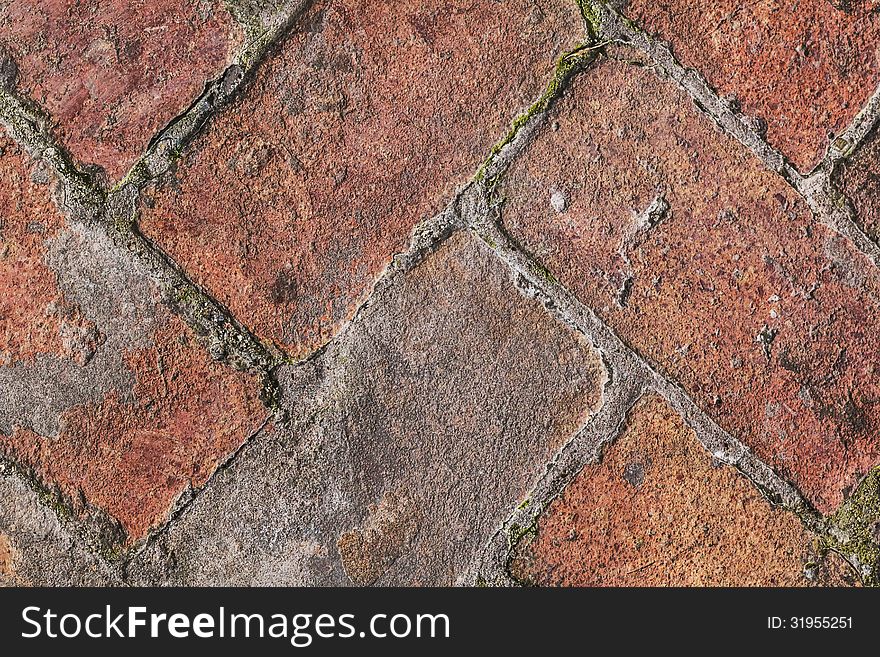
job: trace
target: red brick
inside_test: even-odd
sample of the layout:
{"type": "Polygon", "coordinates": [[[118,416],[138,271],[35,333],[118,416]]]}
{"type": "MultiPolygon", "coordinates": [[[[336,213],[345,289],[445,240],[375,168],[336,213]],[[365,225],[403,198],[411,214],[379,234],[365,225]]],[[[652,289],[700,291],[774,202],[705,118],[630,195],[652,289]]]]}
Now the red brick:
{"type": "Polygon", "coordinates": [[[768,140],[790,158],[799,169],[808,170],[818,163],[829,143],[828,134],[839,134],[864,104],[880,81],[880,17],[876,0],[847,0],[838,3],[825,0],[762,0],[746,3],[733,0],[706,2],[632,0],[625,12],[648,30],[669,41],[684,64],[698,69],[721,94],[737,96],[745,113],[766,119],[768,140]]]}
{"type": "Polygon", "coordinates": [[[0,137],[0,263],[0,286],[4,290],[0,302],[0,366],[30,360],[37,354],[61,354],[65,351],[62,339],[62,324],[76,319],[77,310],[66,303],[57,285],[54,274],[44,262],[44,242],[57,233],[64,220],[49,198],[48,185],[35,183],[44,173],[37,167],[32,167],[30,173],[19,149],[4,137],[0,137]]]}
{"type": "Polygon", "coordinates": [[[34,470],[42,480],[59,487],[60,491],[76,504],[81,498],[118,520],[133,539],[162,524],[175,500],[187,489],[201,487],[221,462],[254,430],[263,414],[253,379],[214,362],[200,346],[194,343],[188,329],[175,316],[165,315],[152,347],[130,351],[124,360],[136,379],[130,399],[120,391],[111,391],[102,401],[69,408],[62,416],[59,436],[45,437],[20,428],[10,437],[0,436],[0,447],[34,470]]]}
{"type": "Polygon", "coordinates": [[[175,499],[189,487],[202,485],[218,464],[242,443],[266,414],[259,400],[259,380],[214,362],[179,319],[158,302],[159,293],[145,269],[128,261],[128,255],[100,233],[70,225],[51,202],[49,180],[39,186],[31,181],[46,174],[35,167],[29,180],[27,165],[18,150],[7,141],[0,141],[4,152],[0,159],[0,214],[3,218],[0,269],[4,291],[0,306],[0,452],[35,472],[47,487],[57,488],[72,505],[97,507],[118,520],[134,540],[163,521],[175,499]]]}
{"type": "Polygon", "coordinates": [[[557,131],[548,130],[512,168],[505,184],[503,218],[507,228],[642,355],[682,385],[720,424],[755,449],[756,453],[793,482],[824,512],[832,511],[870,466],[880,462],[880,384],[877,377],[880,345],[873,338],[880,317],[879,272],[849,244],[813,218],[799,196],[735,141],[722,135],[675,86],[647,70],[610,62],[581,76],[556,111],[557,131]],[[660,193],[671,205],[668,216],[652,227],[638,230],[638,218],[660,193]],[[633,277],[624,308],[616,302],[628,276],[633,277]],[[553,208],[550,196],[555,192],[566,198],[562,213],[553,208]]]}
{"type": "Polygon", "coordinates": [[[61,139],[79,161],[101,164],[113,179],[120,178],[146,146],[152,136],[182,110],[202,91],[205,81],[216,76],[225,67],[236,37],[229,15],[218,0],[190,0],[186,2],[103,0],[12,0],[0,6],[0,43],[19,64],[20,90],[45,107],[57,124],[61,139]]]}
{"type": "Polygon", "coordinates": [[[613,586],[800,586],[809,584],[804,567],[809,565],[811,577],[824,584],[838,585],[852,582],[853,573],[834,560],[817,568],[813,538],[793,513],[771,507],[750,483],[729,466],[717,466],[682,420],[659,398],[643,399],[631,412],[625,431],[606,452],[601,464],[587,466],[541,516],[535,538],[521,546],[512,567],[517,576],[539,585],[613,586]]]}
{"type": "Polygon", "coordinates": [[[223,470],[158,540],[145,549],[130,570],[141,583],[161,579],[175,585],[306,585],[449,586],[465,580],[510,509],[526,496],[547,463],[601,404],[608,373],[588,339],[552,317],[538,300],[523,297],[512,283],[509,269],[481,241],[459,231],[418,266],[382,288],[341,337],[305,364],[280,366],[275,372],[282,392],[280,404],[289,414],[289,429],[279,425],[255,437],[236,458],[234,466],[223,470]]]}
{"type": "Polygon", "coordinates": [[[875,132],[852,158],[841,165],[837,180],[838,184],[852,204],[856,214],[857,221],[872,239],[880,242],[880,133],[875,132]]]}
{"type": "Polygon", "coordinates": [[[155,207],[143,215],[140,227],[259,334],[302,356],[322,344],[351,316],[393,254],[406,246],[412,227],[444,208],[458,185],[466,182],[517,112],[534,100],[548,79],[556,54],[579,38],[582,23],[575,4],[564,0],[516,1],[501,5],[490,0],[457,1],[437,6],[411,1],[381,4],[344,0],[319,2],[275,58],[265,64],[246,98],[219,118],[181,166],[176,178],[155,191],[155,207]]]}

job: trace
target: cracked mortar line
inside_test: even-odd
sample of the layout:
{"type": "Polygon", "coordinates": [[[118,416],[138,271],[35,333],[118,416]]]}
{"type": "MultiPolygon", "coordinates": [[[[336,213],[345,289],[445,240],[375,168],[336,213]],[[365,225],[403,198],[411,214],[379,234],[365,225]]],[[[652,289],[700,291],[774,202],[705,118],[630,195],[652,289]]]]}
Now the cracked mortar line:
{"type": "MultiPolygon", "coordinates": [[[[507,165],[509,147],[525,133],[531,134],[546,115],[547,111],[564,90],[573,76],[594,60],[602,46],[596,44],[591,21],[584,15],[585,41],[559,58],[552,78],[542,95],[514,120],[511,129],[492,149],[471,180],[457,189],[452,199],[442,211],[417,225],[412,231],[407,249],[392,256],[386,266],[377,276],[350,319],[345,322],[333,338],[304,358],[295,361],[286,357],[274,363],[270,371],[273,383],[275,370],[285,364],[297,368],[311,363],[334,345],[345,341],[349,332],[359,319],[396,280],[416,268],[445,243],[447,239],[465,227],[462,217],[483,212],[481,181],[494,180],[507,165]],[[503,167],[497,166],[503,161],[503,167]]],[[[210,484],[210,480],[205,485],[190,494],[186,491],[166,522],[139,544],[136,552],[130,551],[126,556],[123,570],[137,554],[162,536],[186,511],[201,490],[210,484]]],[[[234,467],[235,459],[262,430],[262,426],[217,470],[234,467]]],[[[276,420],[286,427],[291,419],[276,406],[276,420]]],[[[120,194],[129,184],[135,184],[131,181],[119,189],[120,194]]],[[[169,167],[174,163],[168,160],[169,167]]]]}
{"type": "MultiPolygon", "coordinates": [[[[0,119],[13,137],[34,159],[45,159],[56,172],[63,190],[63,198],[78,201],[62,204],[61,209],[73,219],[86,220],[105,231],[121,246],[146,261],[165,289],[169,305],[205,341],[213,358],[239,369],[259,372],[263,377],[262,400],[282,424],[288,420],[279,403],[280,390],[274,371],[283,364],[302,365],[314,359],[345,335],[351,325],[398,276],[411,271],[461,227],[459,207],[472,202],[473,181],[481,178],[496,153],[500,152],[532,115],[546,111],[572,75],[595,56],[594,23],[581,7],[587,41],[559,59],[551,83],[540,98],[514,122],[514,127],[494,148],[476,175],[456,192],[446,209],[415,227],[407,250],[393,256],[353,315],[336,336],[300,362],[293,361],[280,349],[262,344],[230,312],[186,276],[182,269],[165,253],[137,230],[136,220],[140,189],[175,166],[183,150],[199,135],[212,117],[237,96],[271,49],[281,42],[310,2],[294,0],[294,8],[287,13],[279,12],[266,19],[250,15],[233,0],[227,0],[228,9],[243,27],[249,40],[219,78],[207,83],[205,90],[185,111],[173,119],[152,138],[146,150],[121,181],[108,190],[96,174],[77,167],[72,158],[52,136],[49,118],[32,102],[17,96],[12,89],[0,88],[0,119]]],[[[95,551],[100,557],[124,565],[183,513],[199,492],[186,489],[176,501],[168,521],[123,555],[110,548],[95,551]]],[[[72,517],[72,510],[52,496],[52,506],[59,515],[72,517]]],[[[222,465],[227,469],[257,431],[222,465]]],[[[34,480],[32,484],[46,500],[52,494],[34,480]]]]}
{"type": "MultiPolygon", "coordinates": [[[[140,188],[172,167],[182,150],[196,137],[213,114],[230,101],[269,48],[282,37],[298,13],[294,12],[281,22],[271,37],[250,42],[239,57],[240,64],[232,64],[184,113],[176,118],[152,140],[145,154],[105,199],[103,189],[90,174],[77,169],[63,150],[53,142],[42,118],[28,103],[7,93],[0,94],[2,117],[14,138],[34,156],[44,158],[53,166],[62,182],[65,199],[90,199],[92,203],[68,203],[62,208],[74,217],[92,206],[92,219],[99,219],[102,213],[95,207],[103,206],[132,249],[197,296],[202,309],[218,311],[221,306],[189,281],[171,260],[132,228],[140,188]],[[94,204],[96,194],[103,203],[94,204]]],[[[636,400],[650,380],[698,432],[702,442],[716,456],[736,457],[736,465],[765,491],[787,506],[799,507],[804,504],[799,494],[764,464],[750,455],[750,451],[719,428],[677,387],[652,370],[589,311],[579,304],[540,267],[518,252],[495,225],[472,220],[470,228],[492,247],[498,256],[541,294],[561,319],[596,340],[605,359],[612,354],[645,370],[637,382],[626,388],[610,386],[610,390],[630,390],[619,399],[628,399],[637,388],[636,400]]],[[[409,251],[395,256],[355,315],[371,304],[377,292],[400,274],[412,269],[459,228],[459,208],[466,205],[470,216],[489,197],[469,184],[459,192],[447,210],[415,229],[409,251]]],[[[582,66],[569,66],[563,57],[551,85],[492,152],[476,178],[496,179],[516,153],[510,153],[512,143],[530,139],[539,128],[549,107],[582,66]]],[[[604,440],[597,440],[584,428],[549,465],[543,481],[547,491],[555,490],[585,457],[601,454],[601,447],[615,437],[606,428],[604,440]]],[[[747,139],[755,134],[725,106],[734,120],[732,132],[783,176],[790,175],[790,166],[758,137],[752,145],[747,139]]],[[[188,489],[179,499],[171,518],[157,533],[164,531],[184,512],[198,492],[188,489]]],[[[595,34],[600,14],[589,2],[579,2],[589,34],[595,34]]],[[[265,357],[259,344],[257,351],[258,368],[270,373],[279,364],[277,355],[265,357]]],[[[247,441],[220,467],[230,468],[247,441]]],[[[609,420],[591,422],[592,427],[608,425],[609,420]]],[[[592,38],[582,49],[598,48],[592,38]]],[[[232,364],[248,366],[250,358],[232,364]]],[[[724,103],[709,91],[709,98],[724,103]]],[[[609,408],[620,407],[620,403],[609,403],[609,408]]],[[[593,418],[601,420],[601,411],[593,418]]]]}
{"type": "MultiPolygon", "coordinates": [[[[0,81],[0,120],[10,137],[24,149],[32,159],[46,162],[59,180],[53,199],[67,218],[104,233],[114,245],[144,262],[159,284],[166,304],[189,325],[216,361],[261,376],[261,400],[276,417],[281,418],[278,402],[279,387],[272,370],[283,360],[278,349],[263,344],[217,300],[190,279],[174,261],[136,229],[135,218],[138,212],[140,188],[172,167],[181,151],[198,135],[213,114],[230,102],[271,49],[281,41],[309,3],[295,0],[292,7],[244,24],[247,41],[235,56],[236,63],[228,67],[219,78],[207,84],[205,92],[152,138],[145,152],[119,184],[108,190],[100,168],[80,166],[52,133],[50,117],[39,105],[17,93],[17,67],[14,61],[5,60],[11,74],[0,81]]],[[[78,538],[111,569],[125,561],[119,547],[124,539],[119,523],[85,503],[83,515],[75,512],[73,500],[64,499],[57,490],[42,483],[32,474],[0,458],[1,469],[19,476],[78,538]]],[[[199,491],[188,488],[180,494],[168,515],[173,520],[199,491]]],[[[271,414],[246,441],[250,440],[272,418],[271,414]]],[[[240,448],[221,465],[226,468],[240,448]]],[[[242,14],[233,13],[241,24],[242,14]]]]}
{"type": "Polygon", "coordinates": [[[715,122],[724,132],[744,145],[769,169],[779,175],[804,198],[815,217],[821,222],[850,241],[875,267],[880,268],[880,248],[859,226],[849,205],[833,184],[832,175],[837,164],[852,153],[877,124],[880,113],[880,86],[843,134],[831,144],[822,162],[809,174],[803,175],[777,150],[768,143],[757,121],[742,114],[734,104],[721,98],[697,70],[685,67],[677,60],[668,44],[650,36],[634,22],[599,0],[584,0],[590,2],[596,12],[600,35],[605,39],[631,46],[644,54],[685,92],[702,112],[715,122]]]}
{"type": "Polygon", "coordinates": [[[176,523],[183,516],[198,497],[200,492],[208,488],[222,473],[233,467],[239,457],[266,428],[276,418],[271,412],[263,420],[244,440],[241,444],[222,461],[217,466],[208,479],[201,486],[193,487],[191,481],[174,502],[166,520],[162,525],[149,531],[147,535],[116,557],[110,565],[115,568],[122,581],[128,583],[130,578],[129,568],[132,561],[151,545],[162,538],[176,523]]]}
{"type": "MultiPolygon", "coordinates": [[[[162,289],[165,301],[193,330],[206,343],[211,356],[236,368],[261,374],[266,378],[277,358],[251,334],[218,302],[197,286],[163,253],[140,234],[131,222],[137,210],[138,190],[129,185],[108,194],[94,170],[77,167],[69,153],[53,138],[48,117],[31,102],[16,95],[11,88],[0,88],[0,120],[5,126],[9,135],[33,158],[46,162],[56,173],[59,183],[54,199],[64,214],[73,221],[82,223],[94,230],[103,231],[118,248],[126,250],[146,264],[162,289]]],[[[263,398],[272,399],[272,385],[267,380],[263,398]]]]}
{"type": "MultiPolygon", "coordinates": [[[[484,218],[477,218],[470,227],[516,275],[519,287],[527,294],[543,300],[548,309],[562,321],[587,337],[611,368],[615,379],[629,379],[637,389],[658,394],[664,398],[694,432],[698,440],[715,460],[732,466],[749,479],[771,503],[795,512],[811,530],[818,531],[823,525],[823,520],[796,488],[755,455],[747,446],[723,429],[702,410],[679,385],[668,379],[622,341],[593,311],[582,304],[550,275],[545,268],[527,256],[499,226],[488,213],[484,218]]],[[[616,437],[607,432],[608,419],[601,418],[595,430],[588,424],[584,433],[575,437],[577,447],[572,448],[572,455],[559,461],[564,469],[555,480],[555,473],[548,473],[529,496],[528,513],[519,508],[503,525],[501,531],[509,535],[533,526],[542,509],[561,491],[560,484],[570,478],[571,469],[578,471],[601,456],[601,447],[616,437]],[[569,460],[572,456],[581,456],[578,468],[569,460]]],[[[497,580],[499,572],[505,572],[497,562],[489,571],[497,580]]],[[[617,410],[626,406],[611,397],[617,410]]],[[[498,554],[496,545],[489,548],[490,554],[498,554]]],[[[622,391],[627,392],[627,388],[619,384],[622,391]]],[[[625,400],[630,395],[620,393],[625,400]]]]}
{"type": "Polygon", "coordinates": [[[495,185],[515,158],[527,149],[545,123],[548,109],[563,92],[572,77],[587,67],[582,67],[568,76],[565,84],[558,86],[550,96],[542,96],[540,108],[514,124],[512,132],[492,154],[481,170],[486,174],[477,178],[468,196],[469,203],[462,216],[469,230],[482,239],[516,276],[516,283],[524,294],[543,300],[547,308],[562,321],[590,339],[608,368],[611,379],[603,393],[603,403],[611,404],[608,412],[601,408],[546,466],[545,472],[524,503],[515,509],[487,545],[485,558],[473,566],[462,580],[471,583],[501,585],[515,584],[507,568],[515,543],[535,525],[542,511],[582,467],[601,458],[602,448],[618,436],[616,429],[625,421],[625,412],[643,393],[652,392],[663,397],[694,431],[699,441],[715,460],[731,465],[748,478],[771,503],[796,513],[808,529],[820,534],[825,528],[825,519],[810,505],[796,488],[755,455],[748,447],[719,426],[695,403],[679,385],[669,380],[627,345],[593,311],[582,304],[543,266],[526,254],[501,227],[498,217],[503,200],[495,199],[495,185]],[[627,383],[618,383],[622,377],[627,383]]]}
{"type": "Polygon", "coordinates": [[[284,360],[284,354],[274,345],[261,343],[226,307],[193,281],[163,250],[139,232],[136,225],[140,189],[173,167],[182,152],[201,132],[212,116],[239,94],[249,78],[274,46],[281,42],[309,3],[304,0],[294,0],[287,6],[265,16],[252,15],[230,0],[230,12],[244,30],[246,39],[233,58],[234,62],[216,79],[208,82],[203,93],[183,112],[174,118],[152,138],[146,150],[121,181],[108,190],[97,169],[80,167],[52,134],[50,117],[33,102],[16,94],[14,75],[0,87],[0,119],[13,139],[23,147],[32,158],[45,161],[54,170],[60,183],[56,201],[64,213],[73,220],[87,223],[90,227],[104,231],[114,242],[145,262],[162,288],[164,300],[190,327],[205,344],[212,357],[237,369],[259,374],[262,378],[262,399],[269,409],[277,411],[278,386],[271,374],[274,367],[284,360]]]}
{"type": "Polygon", "coordinates": [[[44,485],[30,470],[0,454],[0,476],[16,479],[37,496],[41,504],[53,512],[61,527],[77,538],[81,545],[97,559],[115,579],[121,581],[118,571],[112,561],[118,547],[124,539],[124,532],[120,524],[100,509],[86,503],[80,511],[74,511],[69,500],[64,497],[57,488],[44,485]]]}
{"type": "MultiPolygon", "coordinates": [[[[230,101],[245,81],[247,70],[234,63],[218,79],[207,85],[206,90],[184,113],[173,120],[151,142],[146,152],[119,184],[103,198],[103,190],[96,181],[74,167],[62,149],[54,144],[44,122],[28,121],[14,134],[34,154],[44,154],[61,178],[66,190],[78,182],[74,190],[92,192],[86,198],[99,194],[108,218],[125,240],[128,248],[149,261],[153,269],[165,274],[173,290],[184,288],[183,294],[171,296],[184,303],[175,308],[201,334],[216,335],[211,329],[224,313],[210,297],[185,278],[174,262],[137,232],[134,223],[139,189],[172,167],[181,152],[201,131],[213,114],[230,101]],[[209,319],[207,328],[199,322],[207,315],[209,319]],[[196,308],[191,308],[195,296],[196,308]]],[[[571,78],[593,61],[601,48],[595,37],[595,14],[588,14],[583,3],[579,3],[584,15],[587,41],[559,59],[553,79],[544,94],[523,114],[516,119],[510,131],[493,149],[474,179],[478,184],[484,179],[494,182],[521,148],[510,147],[532,138],[543,122],[547,111],[564,90],[571,78]]],[[[380,290],[391,284],[396,277],[413,269],[460,227],[461,207],[467,215],[485,215],[482,190],[469,183],[454,198],[445,211],[414,229],[409,250],[394,256],[348,324],[353,323],[362,312],[371,305],[380,290]]],[[[211,346],[212,355],[246,369],[254,366],[253,354],[240,358],[240,349],[235,349],[232,358],[222,351],[228,340],[219,339],[211,346]]],[[[196,496],[197,491],[187,490],[179,498],[168,522],[141,544],[146,545],[157,534],[167,529],[196,496]]],[[[596,443],[591,448],[585,440],[579,440],[566,453],[573,464],[583,460],[582,452],[586,449],[596,453],[602,443],[596,443]]],[[[257,368],[271,371],[280,364],[278,358],[261,358],[257,352],[257,368]]],[[[337,337],[309,358],[313,358],[347,333],[344,327],[337,337]]],[[[221,467],[231,467],[240,448],[221,467]]],[[[64,210],[77,217],[83,214],[66,205],[64,210]]],[[[551,477],[546,478],[549,486],[558,486],[559,482],[551,477]]],[[[288,26],[288,22],[276,34],[277,39],[288,26]]],[[[97,209],[92,216],[98,220],[102,213],[97,209]]],[[[614,351],[606,346],[603,357],[614,351]]],[[[253,59],[249,71],[258,63],[253,59]]],[[[583,325],[575,322],[577,328],[582,331],[583,325]]],[[[548,473],[555,470],[551,463],[548,473]]]]}
{"type": "Polygon", "coordinates": [[[123,177],[110,191],[111,195],[132,186],[138,190],[172,169],[182,153],[203,130],[213,116],[242,94],[256,72],[273,49],[282,43],[303,13],[312,3],[308,0],[294,0],[293,6],[265,17],[256,16],[239,7],[235,0],[226,0],[227,8],[245,32],[245,42],[233,56],[233,62],[216,78],[207,82],[204,91],[192,102],[188,108],[173,118],[153,136],[144,152],[123,177]]]}
{"type": "Polygon", "coordinates": [[[0,477],[16,480],[25,488],[33,491],[44,506],[54,513],[62,529],[77,539],[86,552],[92,555],[101,568],[102,573],[113,586],[125,585],[120,569],[107,557],[108,551],[113,550],[112,545],[108,544],[106,533],[101,530],[101,523],[114,522],[101,514],[100,510],[89,508],[95,515],[95,523],[85,523],[72,514],[55,491],[49,491],[35,484],[34,480],[20,465],[0,456],[0,477]]]}

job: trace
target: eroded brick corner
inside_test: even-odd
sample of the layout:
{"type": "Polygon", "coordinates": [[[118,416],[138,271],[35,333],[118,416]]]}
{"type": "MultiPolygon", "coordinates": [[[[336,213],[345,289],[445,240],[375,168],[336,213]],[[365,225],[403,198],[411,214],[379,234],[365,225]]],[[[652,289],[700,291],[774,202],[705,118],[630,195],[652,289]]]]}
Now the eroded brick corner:
{"type": "Polygon", "coordinates": [[[706,3],[679,1],[661,3],[635,0],[623,4],[623,12],[648,32],[667,40],[684,65],[698,70],[715,89],[755,120],[758,132],[765,132],[769,142],[787,156],[803,173],[817,165],[835,136],[844,131],[880,83],[880,20],[874,0],[831,2],[824,0],[761,0],[744,4],[734,0],[706,3]]]}
{"type": "Polygon", "coordinates": [[[606,450],[600,464],[588,465],[539,518],[535,531],[524,535],[516,547],[510,566],[512,574],[521,580],[538,585],[621,586],[761,586],[850,585],[859,582],[856,573],[837,557],[828,558],[819,548],[816,537],[804,529],[796,514],[771,507],[749,481],[730,467],[714,461],[677,414],[659,397],[646,397],[631,411],[623,434],[606,450]]]}
{"type": "Polygon", "coordinates": [[[116,0],[13,0],[0,6],[0,60],[4,61],[4,77],[17,76],[20,91],[47,110],[63,142],[77,160],[102,166],[111,179],[118,180],[140,155],[156,132],[188,106],[208,81],[224,70],[242,34],[219,0],[200,0],[189,2],[127,2],[116,0]]]}
{"type": "Polygon", "coordinates": [[[167,310],[155,272],[117,243],[103,228],[69,222],[50,200],[55,181],[41,164],[31,162],[6,139],[0,141],[0,200],[4,209],[0,231],[0,275],[5,291],[0,307],[0,452],[31,473],[38,486],[74,515],[98,519],[109,545],[130,544],[164,522],[179,496],[204,483],[213,472],[259,425],[267,414],[259,399],[261,381],[254,375],[237,372],[214,361],[179,318],[167,310]]]}
{"type": "Polygon", "coordinates": [[[849,159],[842,162],[835,177],[835,181],[853,207],[857,223],[875,243],[880,243],[880,133],[876,129],[849,159]]]}
{"type": "Polygon", "coordinates": [[[878,270],[847,241],[814,218],[801,197],[736,141],[722,134],[674,84],[645,69],[609,60],[576,78],[570,93],[555,107],[547,127],[524,156],[514,163],[500,191],[502,224],[562,283],[670,380],[678,381],[701,408],[784,477],[793,482],[820,511],[830,513],[880,459],[878,436],[877,344],[868,337],[880,318],[878,270]]]}
{"type": "Polygon", "coordinates": [[[248,94],[215,121],[171,175],[146,193],[139,228],[260,336],[301,358],[327,342],[367,297],[374,281],[396,252],[403,251],[413,227],[441,211],[473,173],[515,115],[540,95],[558,54],[579,40],[584,24],[575,3],[562,0],[534,2],[454,2],[435,7],[413,2],[375,5],[339,0],[320,1],[301,18],[278,53],[262,65],[248,94]]]}

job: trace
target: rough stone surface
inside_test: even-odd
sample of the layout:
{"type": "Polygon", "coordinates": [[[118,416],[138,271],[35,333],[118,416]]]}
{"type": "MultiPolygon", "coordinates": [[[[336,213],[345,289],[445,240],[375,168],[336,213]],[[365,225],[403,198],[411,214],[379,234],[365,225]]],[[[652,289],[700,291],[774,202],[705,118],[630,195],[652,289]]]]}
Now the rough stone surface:
{"type": "Polygon", "coordinates": [[[662,3],[634,0],[625,3],[625,13],[649,31],[670,42],[683,64],[698,69],[721,94],[736,97],[745,113],[766,121],[768,139],[802,170],[809,170],[823,157],[830,135],[839,134],[863,106],[880,81],[880,7],[875,0],[847,0],[838,3],[825,0],[759,0],[747,3],[731,0],[702,3],[674,0],[662,3]]]}
{"type": "Polygon", "coordinates": [[[880,387],[877,376],[880,346],[874,338],[880,317],[880,280],[876,269],[847,242],[813,218],[800,197],[778,177],[767,171],[735,140],[723,136],[674,85],[641,68],[610,61],[581,76],[555,111],[551,125],[511,170],[504,184],[502,218],[507,228],[567,286],[623,336],[626,342],[676,381],[720,424],[753,448],[760,457],[795,483],[822,512],[831,512],[868,469],[880,460],[880,387]],[[560,213],[552,203],[556,192],[566,196],[566,209],[560,213]]]}
{"type": "Polygon", "coordinates": [[[18,477],[7,470],[0,469],[0,586],[101,586],[115,583],[113,575],[102,561],[93,555],[85,545],[60,522],[58,516],[40,500],[39,496],[18,477]]]}
{"type": "Polygon", "coordinates": [[[7,142],[2,142],[0,197],[2,212],[0,279],[4,287],[0,315],[0,451],[30,470],[49,488],[56,488],[77,511],[96,508],[118,521],[133,540],[162,522],[177,497],[191,486],[200,486],[219,464],[253,432],[266,415],[259,400],[259,380],[213,362],[182,322],[162,305],[153,275],[101,231],[68,222],[48,200],[50,181],[38,166],[29,172],[19,152],[7,142]]]}
{"type": "Polygon", "coordinates": [[[463,182],[467,181],[517,113],[539,96],[551,73],[555,57],[581,37],[582,22],[575,3],[566,0],[456,1],[436,6],[419,2],[367,3],[350,0],[318,1],[276,55],[262,67],[246,98],[218,119],[182,162],[176,174],[148,194],[140,228],[260,335],[286,347],[293,356],[303,356],[328,340],[368,294],[372,284],[394,253],[404,249],[412,227],[440,211],[463,182]]]}
{"type": "Polygon", "coordinates": [[[857,222],[875,242],[880,242],[880,132],[875,131],[851,159],[842,163],[836,181],[851,203],[856,213],[857,222]]]}
{"type": "MultiPolygon", "coordinates": [[[[880,267],[825,177],[831,173],[867,234],[878,239],[877,135],[860,147],[835,139],[834,164],[803,180],[741,130],[749,123],[806,173],[866,101],[880,69],[880,7],[875,0],[764,0],[706,5],[608,1],[671,43],[679,60],[701,72],[725,99],[672,65],[694,98],[661,76],[669,54],[639,37],[639,52],[584,27],[587,4],[570,0],[453,0],[436,6],[411,0],[188,0],[179,3],[108,0],[0,0],[0,114],[11,140],[0,143],[0,584],[329,584],[375,586],[506,582],[503,567],[536,584],[840,584],[880,582],[880,344],[880,267]],[[798,507],[817,543],[791,513],[772,509],[758,492],[799,504],[794,485],[813,506],[798,507]],[[738,453],[756,485],[717,462],[738,453]],[[507,546],[540,513],[537,531],[507,546]],[[135,174],[115,184],[141,155],[135,174]]],[[[877,107],[872,103],[848,136],[868,134],[877,107]]]]}
{"type": "Polygon", "coordinates": [[[83,322],[76,309],[65,301],[52,271],[45,262],[46,242],[54,237],[64,224],[63,218],[53,205],[48,192],[48,175],[39,165],[30,165],[16,146],[7,139],[0,137],[0,252],[0,286],[4,290],[0,302],[0,366],[20,362],[32,362],[36,356],[53,354],[84,360],[87,352],[76,350],[76,346],[87,346],[90,327],[83,322]]]}
{"type": "Polygon", "coordinates": [[[858,578],[835,561],[818,563],[813,538],[793,513],[770,507],[750,482],[728,466],[719,466],[705,450],[691,431],[661,398],[651,397],[642,400],[631,412],[625,430],[615,443],[607,449],[601,464],[587,466],[540,517],[535,538],[522,544],[511,568],[520,577],[538,585],[618,586],[799,586],[811,584],[844,585],[858,578]]]}
{"type": "Polygon", "coordinates": [[[553,320],[539,304],[518,294],[504,267],[471,238],[459,234],[412,272],[396,279],[329,350],[306,366],[284,368],[280,374],[294,419],[290,433],[277,428],[250,442],[131,569],[143,581],[166,580],[175,584],[451,584],[470,566],[491,534],[543,470],[543,464],[573,434],[599,402],[605,375],[600,361],[583,338],[553,320]]]}
{"type": "Polygon", "coordinates": [[[19,90],[48,110],[64,143],[78,160],[102,165],[114,180],[122,176],[158,130],[188,106],[209,80],[223,71],[237,40],[237,30],[219,0],[187,0],[183,2],[104,0],[8,0],[0,4],[0,48],[17,63],[19,90]]]}

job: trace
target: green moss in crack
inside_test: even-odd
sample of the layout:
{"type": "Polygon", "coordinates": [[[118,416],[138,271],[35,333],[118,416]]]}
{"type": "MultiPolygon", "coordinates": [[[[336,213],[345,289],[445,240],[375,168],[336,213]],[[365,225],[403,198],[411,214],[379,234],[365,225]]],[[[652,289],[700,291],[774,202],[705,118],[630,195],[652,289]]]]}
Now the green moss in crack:
{"type": "Polygon", "coordinates": [[[557,285],[558,282],[554,275],[544,266],[535,262],[534,268],[537,275],[547,283],[551,285],[557,285]]]}
{"type": "Polygon", "coordinates": [[[236,56],[236,60],[243,68],[247,69],[257,64],[261,57],[272,44],[277,35],[264,22],[260,16],[264,10],[260,5],[269,3],[250,0],[224,0],[225,7],[242,29],[244,38],[236,56]]]}
{"type": "Polygon", "coordinates": [[[288,422],[288,415],[287,410],[282,406],[283,392],[280,385],[274,375],[274,370],[263,374],[260,393],[260,398],[265,407],[272,412],[277,422],[283,426],[287,426],[288,422]]]}
{"type": "Polygon", "coordinates": [[[880,466],[875,466],[864,478],[853,493],[834,514],[827,518],[827,527],[822,538],[825,547],[841,554],[858,572],[866,586],[880,586],[880,466]]]}
{"type": "Polygon", "coordinates": [[[589,39],[597,40],[601,32],[601,10],[597,3],[592,0],[575,0],[578,6],[585,23],[589,39]]]}
{"type": "Polygon", "coordinates": [[[475,231],[476,236],[482,241],[491,249],[494,251],[498,251],[498,244],[495,239],[481,230],[477,230],[479,231],[475,231]]]}
{"type": "Polygon", "coordinates": [[[103,510],[89,504],[83,497],[77,505],[53,485],[46,485],[32,470],[23,468],[16,464],[0,459],[0,463],[5,469],[16,473],[30,487],[42,504],[56,516],[62,525],[66,527],[98,555],[109,560],[117,558],[121,552],[121,548],[126,538],[125,532],[120,525],[103,510]]]}
{"type": "Polygon", "coordinates": [[[44,110],[28,99],[0,89],[0,122],[6,124],[10,136],[19,143],[33,156],[44,161],[51,166],[71,194],[84,209],[91,205],[95,211],[103,205],[105,193],[96,176],[97,167],[92,170],[79,168],[69,153],[58,144],[51,132],[52,119],[44,110]]]}
{"type": "Polygon", "coordinates": [[[503,149],[514,141],[521,130],[535,118],[545,113],[566,88],[572,77],[595,59],[605,44],[596,43],[592,38],[586,42],[563,54],[557,62],[552,78],[539,99],[530,106],[527,111],[516,117],[504,137],[494,145],[475,175],[475,181],[496,185],[501,176],[497,173],[487,179],[487,172],[503,149]]]}
{"type": "Polygon", "coordinates": [[[544,510],[534,515],[531,522],[528,526],[523,527],[513,522],[506,531],[508,540],[508,549],[504,569],[507,576],[513,581],[521,586],[530,586],[531,582],[518,575],[514,570],[514,563],[518,557],[518,551],[525,547],[524,541],[536,539],[538,531],[537,528],[538,520],[544,510]]]}

